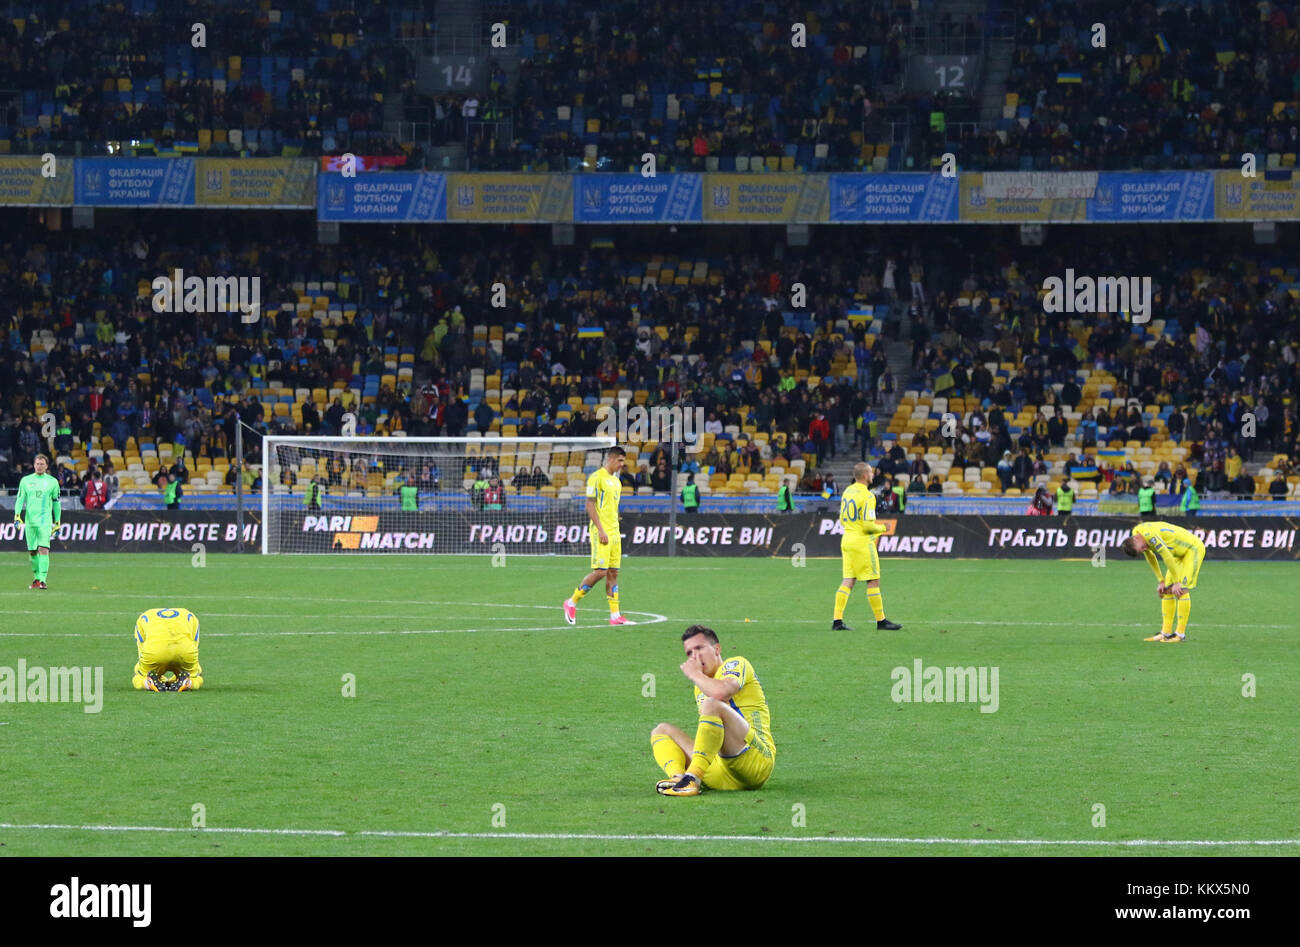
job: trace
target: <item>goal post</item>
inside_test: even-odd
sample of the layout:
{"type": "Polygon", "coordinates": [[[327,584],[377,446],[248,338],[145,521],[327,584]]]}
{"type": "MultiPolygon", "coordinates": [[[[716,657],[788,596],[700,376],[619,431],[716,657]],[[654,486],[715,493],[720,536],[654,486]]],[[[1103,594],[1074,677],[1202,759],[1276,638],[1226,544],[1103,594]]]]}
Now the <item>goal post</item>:
{"type": "Polygon", "coordinates": [[[404,553],[427,554],[587,554],[586,479],[605,460],[605,452],[617,442],[613,437],[568,438],[474,437],[330,437],[266,435],[263,440],[262,515],[262,554],[313,554],[404,553]]]}

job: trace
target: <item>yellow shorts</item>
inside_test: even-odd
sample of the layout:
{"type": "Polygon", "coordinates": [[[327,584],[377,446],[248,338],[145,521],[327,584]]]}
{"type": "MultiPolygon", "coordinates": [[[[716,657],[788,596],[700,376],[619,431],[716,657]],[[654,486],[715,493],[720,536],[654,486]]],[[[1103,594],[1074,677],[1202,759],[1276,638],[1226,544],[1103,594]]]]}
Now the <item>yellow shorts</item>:
{"type": "Polygon", "coordinates": [[[1206,552],[1204,544],[1200,543],[1180,559],[1178,568],[1174,570],[1168,581],[1168,585],[1180,581],[1186,589],[1190,590],[1196,587],[1200,569],[1205,557],[1206,552]]]}
{"type": "Polygon", "coordinates": [[[597,531],[594,526],[589,528],[589,536],[591,551],[591,569],[619,569],[621,562],[621,537],[616,529],[612,530],[606,527],[606,532],[610,542],[605,545],[599,543],[597,531]]]}
{"type": "Polygon", "coordinates": [[[848,544],[842,543],[843,578],[852,578],[856,580],[875,580],[880,578],[880,570],[878,554],[874,543],[869,541],[865,545],[860,543],[848,544]]]}
{"type": "Polygon", "coordinates": [[[746,737],[746,746],[738,755],[729,758],[719,755],[704,775],[702,782],[705,787],[716,790],[753,790],[761,788],[769,778],[774,766],[775,750],[769,743],[759,738],[752,724],[746,737]]]}

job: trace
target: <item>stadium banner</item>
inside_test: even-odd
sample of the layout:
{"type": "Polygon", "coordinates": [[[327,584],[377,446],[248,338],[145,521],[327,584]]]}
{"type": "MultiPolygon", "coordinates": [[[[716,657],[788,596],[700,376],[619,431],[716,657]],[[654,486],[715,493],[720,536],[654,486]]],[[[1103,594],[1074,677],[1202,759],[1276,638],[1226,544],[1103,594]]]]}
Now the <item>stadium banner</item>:
{"type": "Polygon", "coordinates": [[[195,203],[200,206],[311,209],[315,207],[315,188],[316,166],[310,158],[196,158],[195,203]]]}
{"type": "Polygon", "coordinates": [[[704,175],[696,173],[669,173],[648,177],[637,174],[601,174],[578,175],[573,185],[572,221],[576,223],[608,222],[627,223],[698,222],[702,220],[701,199],[704,175]]]}
{"type": "MultiPolygon", "coordinates": [[[[63,514],[61,527],[52,539],[51,552],[173,552],[194,555],[198,553],[233,552],[238,551],[238,533],[235,511],[173,511],[160,508],[155,510],[100,511],[66,510],[63,514]]],[[[244,512],[244,548],[246,552],[260,552],[261,534],[260,509],[251,509],[244,512]]],[[[0,540],[7,549],[18,549],[23,541],[23,529],[10,521],[0,522],[0,540]]]]}
{"type": "Polygon", "coordinates": [[[74,204],[81,206],[152,206],[185,207],[194,205],[196,158],[81,158],[74,162],[74,204]]]}
{"type": "MultiPolygon", "coordinates": [[[[552,513],[446,511],[358,513],[328,508],[322,511],[286,510],[276,516],[278,536],[271,545],[283,552],[383,553],[524,554],[589,555],[588,524],[579,507],[557,524],[552,513]]],[[[1117,556],[1138,518],[1115,516],[1030,517],[1026,516],[907,515],[881,519],[888,529],[876,542],[882,557],[1049,559],[1091,559],[1103,547],[1108,557],[1117,556]]],[[[236,513],[229,510],[67,510],[53,544],[53,552],[200,552],[237,552],[236,513]]],[[[839,557],[841,536],[836,509],[829,503],[817,512],[754,514],[678,514],[675,549],[679,556],[839,557]]],[[[1208,560],[1300,560],[1300,517],[1234,516],[1183,518],[1169,517],[1205,541],[1208,560]]],[[[631,514],[620,517],[624,556],[667,556],[670,527],[665,514],[631,514]]],[[[261,552],[261,510],[244,511],[244,552],[261,552]]],[[[5,518],[0,524],[0,540],[11,549],[22,548],[23,529],[5,518]]]]}
{"type": "Polygon", "coordinates": [[[829,174],[774,173],[770,174],[705,173],[702,215],[705,222],[790,223],[825,223],[829,218],[829,174]]]}
{"type": "Polygon", "coordinates": [[[1300,220],[1300,177],[1289,170],[1263,171],[1255,178],[1243,178],[1239,171],[1216,171],[1215,204],[1215,219],[1220,220],[1243,221],[1300,220]]]}
{"type": "Polygon", "coordinates": [[[985,175],[980,173],[965,173],[960,175],[960,202],[959,221],[964,222],[986,222],[1009,223],[1032,222],[1080,222],[1087,219],[1087,200],[1082,198],[1014,197],[999,198],[991,196],[984,190],[983,181],[985,175]]]}
{"type": "Polygon", "coordinates": [[[1100,173],[1094,195],[1087,203],[1089,222],[1159,222],[1213,220],[1215,215],[1214,200],[1214,177],[1212,172],[1175,171],[1171,172],[1100,173]]]}
{"type": "Polygon", "coordinates": [[[61,157],[55,158],[50,166],[55,176],[46,178],[42,173],[46,163],[41,156],[0,156],[0,204],[30,206],[68,206],[73,204],[74,163],[77,159],[61,157]]]}
{"type": "MultiPolygon", "coordinates": [[[[288,509],[277,515],[277,536],[270,537],[272,547],[282,552],[390,553],[519,554],[589,555],[588,524],[578,508],[558,522],[540,513],[520,512],[417,511],[358,514],[327,509],[316,513],[288,509]]],[[[1077,516],[1067,517],[906,515],[882,520],[888,531],[877,540],[880,555],[955,558],[1091,559],[1100,546],[1113,556],[1138,521],[1136,517],[1077,516]]],[[[830,503],[823,511],[788,514],[679,514],[676,527],[676,553],[685,556],[785,556],[836,557],[840,554],[838,512],[830,503]]],[[[1210,559],[1300,559],[1300,517],[1170,518],[1204,539],[1210,559]]],[[[630,514],[620,517],[624,556],[659,556],[668,554],[670,526],[664,514],[630,514]]]]}
{"type": "Polygon", "coordinates": [[[522,222],[572,222],[574,176],[564,174],[486,173],[448,173],[446,188],[446,218],[447,222],[462,221],[511,223],[522,222]]]}
{"type": "Polygon", "coordinates": [[[431,223],[446,221],[445,192],[447,174],[440,172],[389,172],[346,177],[337,173],[317,174],[317,218],[322,221],[403,222],[431,223]]]}
{"type": "Polygon", "coordinates": [[[917,173],[829,174],[829,219],[831,223],[889,222],[912,223],[953,222],[958,220],[957,206],[958,190],[956,179],[938,174],[917,173]]]}

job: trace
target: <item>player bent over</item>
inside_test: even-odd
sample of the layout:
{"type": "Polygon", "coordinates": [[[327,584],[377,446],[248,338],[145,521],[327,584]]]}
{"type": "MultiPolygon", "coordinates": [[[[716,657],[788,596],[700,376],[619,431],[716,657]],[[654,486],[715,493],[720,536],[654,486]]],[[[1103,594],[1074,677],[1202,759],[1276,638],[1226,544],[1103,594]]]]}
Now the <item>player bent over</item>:
{"type": "Polygon", "coordinates": [[[621,535],[618,518],[618,508],[621,495],[621,482],[618,475],[626,463],[624,448],[614,447],[608,451],[604,464],[590,475],[587,482],[585,510],[590,521],[589,534],[591,551],[590,572],[562,605],[565,619],[570,625],[576,624],[576,604],[604,577],[606,585],[606,593],[610,614],[609,625],[625,625],[636,624],[621,615],[617,579],[621,558],[621,535]]]}
{"type": "Polygon", "coordinates": [[[1161,521],[1148,521],[1134,527],[1131,535],[1122,545],[1123,551],[1130,557],[1144,556],[1158,579],[1157,593],[1162,607],[1162,633],[1143,639],[1168,643],[1185,642],[1191,606],[1190,590],[1196,587],[1198,577],[1206,552],[1205,544],[1189,531],[1179,526],[1161,521]],[[1162,576],[1161,563],[1165,568],[1162,576]]]}
{"type": "Polygon", "coordinates": [[[138,655],[138,662],[134,670],[133,685],[136,690],[162,691],[179,691],[196,690],[203,685],[202,669],[198,661],[199,622],[196,616],[186,609],[163,608],[148,611],[140,615],[135,626],[138,655]]]}
{"type": "Polygon", "coordinates": [[[841,549],[843,570],[841,584],[836,591],[831,630],[852,631],[842,620],[854,584],[859,578],[866,583],[868,603],[876,620],[876,627],[881,630],[900,630],[902,626],[886,619],[880,587],[880,567],[876,543],[877,537],[888,528],[875,519],[876,498],[868,487],[874,471],[868,463],[860,462],[853,467],[854,483],[844,490],[840,503],[841,549]]]}
{"type": "Polygon", "coordinates": [[[655,760],[668,778],[657,782],[656,791],[667,796],[694,796],[706,788],[719,790],[760,789],[770,777],[774,764],[775,748],[770,729],[770,714],[764,693],[750,662],[738,655],[723,660],[717,634],[710,628],[699,624],[688,627],[682,637],[687,660],[680,666],[683,674],[695,684],[694,693],[700,715],[694,739],[670,723],[661,723],[652,730],[651,743],[655,760]]]}

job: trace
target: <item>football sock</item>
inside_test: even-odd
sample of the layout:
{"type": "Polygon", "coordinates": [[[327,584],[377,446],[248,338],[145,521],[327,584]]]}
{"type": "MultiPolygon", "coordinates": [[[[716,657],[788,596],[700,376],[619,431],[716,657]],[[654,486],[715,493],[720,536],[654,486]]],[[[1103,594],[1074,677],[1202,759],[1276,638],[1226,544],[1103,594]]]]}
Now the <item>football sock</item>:
{"type": "Polygon", "coordinates": [[[1176,608],[1176,599],[1171,595],[1166,595],[1161,597],[1162,620],[1161,633],[1165,635],[1171,634],[1173,630],[1176,608]]]}
{"type": "Polygon", "coordinates": [[[877,621],[881,621],[885,619],[885,613],[883,605],[882,593],[878,587],[870,587],[867,592],[868,602],[871,608],[873,615],[877,621]]]}
{"type": "Polygon", "coordinates": [[[576,605],[587,593],[592,587],[584,584],[576,587],[570,598],[576,605]]]}
{"type": "Polygon", "coordinates": [[[1177,623],[1176,632],[1180,635],[1185,635],[1191,609],[1190,594],[1185,594],[1177,600],[1176,608],[1177,616],[1177,623]]]}
{"type": "Polygon", "coordinates": [[[37,555],[37,579],[44,582],[49,572],[49,555],[37,555]]]}
{"type": "Polygon", "coordinates": [[[725,730],[721,718],[717,716],[701,716],[698,726],[690,765],[687,772],[701,778],[709,769],[723,745],[725,730]]]}
{"type": "Polygon", "coordinates": [[[850,588],[843,585],[838,587],[835,595],[834,620],[842,620],[851,592],[850,588]]]}
{"type": "Polygon", "coordinates": [[[619,599],[618,586],[615,584],[607,595],[607,600],[609,607],[611,617],[616,617],[620,614],[619,605],[619,599]]]}
{"type": "Polygon", "coordinates": [[[686,771],[687,767],[686,754],[671,736],[661,734],[652,735],[652,749],[656,762],[669,779],[680,775],[686,771]]]}
{"type": "Polygon", "coordinates": [[[29,558],[34,580],[39,580],[39,567],[38,556],[32,553],[29,558]]]}

